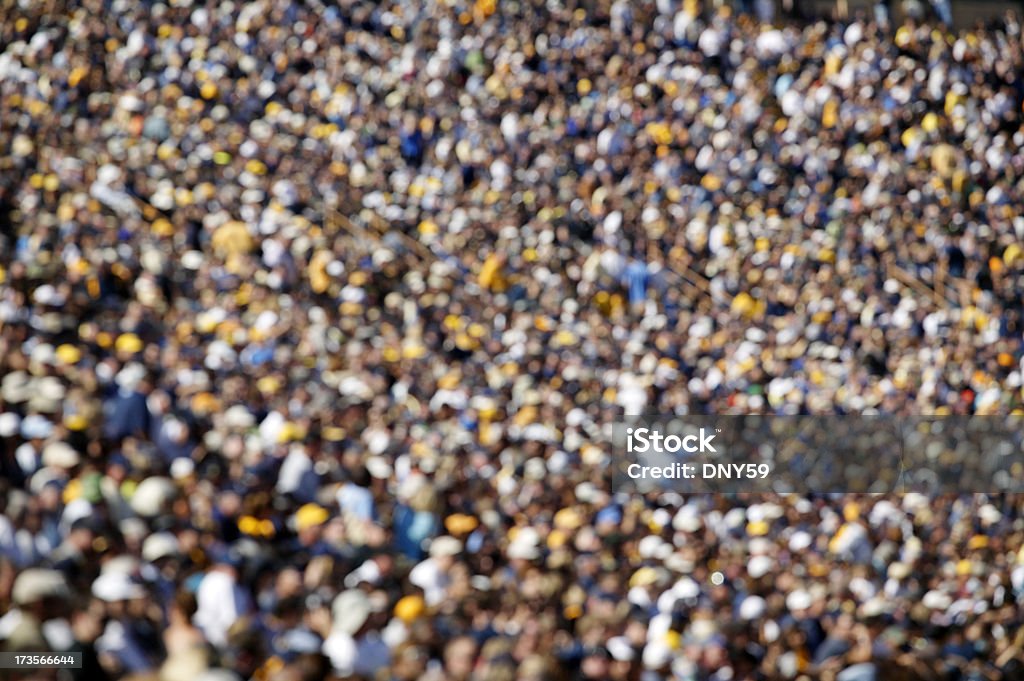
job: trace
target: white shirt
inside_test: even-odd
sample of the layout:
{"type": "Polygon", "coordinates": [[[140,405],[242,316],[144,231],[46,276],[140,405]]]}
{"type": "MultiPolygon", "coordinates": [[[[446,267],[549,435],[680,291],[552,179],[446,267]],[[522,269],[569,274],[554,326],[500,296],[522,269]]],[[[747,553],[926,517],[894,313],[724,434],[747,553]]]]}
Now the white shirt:
{"type": "Polygon", "coordinates": [[[217,647],[225,645],[227,641],[227,633],[232,624],[248,609],[246,596],[231,575],[218,569],[204,576],[197,591],[197,611],[194,617],[194,624],[201,629],[210,643],[217,647]]]}
{"type": "Polygon", "coordinates": [[[328,657],[334,670],[341,676],[359,675],[369,677],[375,676],[376,672],[390,663],[390,649],[377,632],[370,632],[358,640],[344,632],[336,631],[331,633],[322,645],[322,653],[328,657]]]}
{"type": "Polygon", "coordinates": [[[450,582],[448,575],[440,570],[433,558],[428,558],[414,567],[409,576],[410,582],[424,590],[424,598],[428,606],[436,606],[444,600],[446,590],[450,582]]]}

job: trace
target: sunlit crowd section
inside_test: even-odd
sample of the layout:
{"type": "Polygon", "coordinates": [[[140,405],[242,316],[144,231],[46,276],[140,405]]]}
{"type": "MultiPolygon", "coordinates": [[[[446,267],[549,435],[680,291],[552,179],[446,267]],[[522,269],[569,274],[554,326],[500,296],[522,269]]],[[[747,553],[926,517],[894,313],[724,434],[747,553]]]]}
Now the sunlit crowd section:
{"type": "Polygon", "coordinates": [[[1024,415],[1024,53],[1019,16],[955,30],[925,1],[913,12],[852,12],[847,20],[790,20],[758,2],[741,11],[693,0],[40,0],[0,0],[0,650],[82,652],[83,666],[60,677],[93,681],[812,681],[1014,681],[1024,676],[1024,495],[622,494],[611,489],[611,426],[625,414],[898,415],[1024,415]]]}

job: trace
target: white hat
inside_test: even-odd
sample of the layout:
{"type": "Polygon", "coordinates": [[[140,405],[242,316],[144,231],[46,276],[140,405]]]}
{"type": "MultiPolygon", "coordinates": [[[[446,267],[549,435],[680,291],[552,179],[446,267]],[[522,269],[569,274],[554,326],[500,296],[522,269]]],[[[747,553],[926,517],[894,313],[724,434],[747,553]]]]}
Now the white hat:
{"type": "Polygon", "coordinates": [[[29,568],[24,570],[16,577],[12,591],[12,600],[17,605],[27,605],[49,597],[62,597],[68,595],[68,589],[64,575],[56,570],[40,568],[29,568]]]}
{"type": "Polygon", "coordinates": [[[432,557],[436,557],[455,556],[462,552],[463,548],[462,542],[454,537],[446,535],[433,539],[430,544],[429,552],[432,557]]]}
{"type": "Polygon", "coordinates": [[[244,405],[234,405],[226,410],[224,414],[224,423],[228,428],[237,429],[247,429],[255,426],[255,417],[244,405]]]}
{"type": "Polygon", "coordinates": [[[916,492],[908,492],[903,497],[902,507],[907,511],[914,512],[928,505],[928,499],[923,494],[916,492]]]}
{"type": "Polygon", "coordinates": [[[514,541],[509,546],[506,553],[509,559],[530,560],[536,560],[540,555],[540,551],[537,546],[531,545],[518,541],[514,541]]]}
{"type": "Polygon", "coordinates": [[[21,420],[20,416],[18,414],[11,412],[6,412],[4,413],[0,413],[0,437],[10,437],[18,433],[21,420]]]}
{"type": "Polygon", "coordinates": [[[677,581],[672,588],[672,592],[677,599],[683,600],[697,598],[700,594],[700,588],[696,581],[686,575],[677,581]]]}
{"type": "Polygon", "coordinates": [[[64,386],[56,377],[48,376],[34,380],[31,384],[31,393],[28,403],[28,409],[51,415],[58,410],[66,393],[64,386]]]}
{"type": "Polygon", "coordinates": [[[524,478],[530,480],[542,480],[546,477],[547,471],[547,467],[544,459],[538,457],[534,457],[524,462],[523,474],[524,478]]]}
{"type": "Polygon", "coordinates": [[[739,617],[744,620],[750,621],[760,618],[764,613],[767,606],[766,601],[762,597],[755,595],[750,595],[745,598],[741,604],[739,610],[739,617]]]}
{"type": "Polygon", "coordinates": [[[116,182],[121,176],[121,172],[119,168],[112,164],[106,164],[101,166],[97,172],[97,179],[100,184],[108,185],[116,182]]]}
{"type": "Polygon", "coordinates": [[[672,521],[672,516],[665,508],[657,508],[651,515],[650,522],[659,528],[663,528],[669,526],[672,521]]]}
{"type": "Polygon", "coordinates": [[[100,571],[101,574],[111,574],[116,573],[129,576],[137,574],[139,570],[140,564],[139,560],[130,555],[122,554],[108,560],[104,562],[100,571]]]}
{"type": "Polygon", "coordinates": [[[890,564],[887,571],[888,578],[899,580],[906,578],[910,573],[910,567],[905,563],[897,561],[890,564]]]}
{"type": "Polygon", "coordinates": [[[43,465],[57,468],[68,469],[75,467],[80,463],[81,458],[78,452],[69,445],[63,442],[58,441],[49,443],[44,447],[42,455],[42,461],[43,465]]]}
{"type": "MultiPolygon", "coordinates": [[[[43,467],[33,474],[28,483],[28,490],[34,494],[40,494],[44,487],[52,482],[62,482],[64,478],[63,474],[57,470],[51,468],[43,467]]],[[[25,442],[21,447],[31,450],[31,445],[25,442]]]]}
{"type": "Polygon", "coordinates": [[[809,547],[813,543],[813,538],[810,533],[801,530],[793,533],[788,544],[790,551],[797,553],[802,551],[809,547]]]}
{"type": "Polygon", "coordinates": [[[560,474],[566,470],[570,463],[570,457],[564,450],[557,450],[548,457],[547,462],[547,468],[550,473],[555,474],[560,474]]]}
{"type": "Polygon", "coordinates": [[[689,627],[689,634],[700,641],[705,641],[714,636],[718,629],[717,625],[713,620],[707,619],[698,619],[692,621],[689,627]]]}
{"type": "Polygon", "coordinates": [[[370,600],[363,591],[356,589],[351,589],[343,592],[334,599],[332,606],[333,631],[344,632],[352,637],[365,624],[372,611],[370,600]]]}
{"type": "Polygon", "coordinates": [[[774,561],[768,556],[762,555],[758,555],[750,558],[747,565],[747,571],[749,576],[755,579],[758,579],[769,573],[773,569],[774,561]]]}
{"type": "Polygon", "coordinates": [[[648,590],[641,586],[633,586],[627,593],[627,601],[631,604],[645,609],[650,607],[652,603],[651,596],[648,590]]]}
{"type": "Polygon", "coordinates": [[[132,581],[128,575],[121,572],[107,572],[100,575],[92,584],[92,593],[95,597],[107,602],[115,602],[140,598],[146,595],[145,589],[140,585],[132,581]]]}
{"type": "Polygon", "coordinates": [[[763,521],[767,517],[762,504],[753,504],[746,509],[746,517],[749,522],[758,522],[763,521]]]}
{"type": "Polygon", "coordinates": [[[578,427],[587,419],[587,415],[585,411],[578,407],[571,409],[566,416],[566,423],[571,427],[578,427]]]}
{"type": "Polygon", "coordinates": [[[423,474],[416,473],[407,475],[404,479],[400,482],[396,491],[396,496],[402,500],[410,500],[415,496],[423,489],[428,486],[428,480],[423,474]]]}
{"type": "Polygon", "coordinates": [[[65,528],[69,528],[77,521],[92,516],[94,512],[93,506],[87,499],[79,497],[66,504],[61,514],[61,525],[65,528]]]}
{"type": "Polygon", "coordinates": [[[674,679],[687,679],[696,678],[698,672],[695,663],[691,660],[683,656],[678,656],[672,661],[671,668],[674,679]]]}
{"type": "Polygon", "coordinates": [[[891,611],[891,606],[885,598],[881,597],[873,597],[867,601],[860,607],[859,612],[860,617],[867,618],[876,617],[891,611]]]}
{"type": "Polygon", "coordinates": [[[58,402],[64,398],[67,392],[66,388],[59,378],[55,376],[45,376],[35,379],[32,384],[33,391],[38,393],[46,399],[58,402]]]}
{"type": "Polygon", "coordinates": [[[536,530],[530,527],[526,527],[520,529],[513,540],[509,545],[506,554],[510,559],[533,560],[540,556],[539,544],[540,538],[536,530]]]}
{"type": "Polygon", "coordinates": [[[982,522],[983,525],[987,526],[997,523],[1002,517],[1001,513],[993,504],[985,504],[978,509],[978,516],[982,522]]]}
{"type": "Polygon", "coordinates": [[[925,594],[921,601],[924,606],[930,609],[944,611],[949,608],[953,601],[949,595],[941,591],[935,590],[931,590],[925,594]]]}
{"type": "Polygon", "coordinates": [[[688,574],[692,572],[695,566],[693,561],[682,554],[676,552],[668,556],[664,561],[665,568],[683,574],[688,574]]]}
{"type": "Polygon", "coordinates": [[[740,527],[744,524],[746,516],[745,509],[737,507],[729,510],[725,515],[724,522],[729,529],[735,529],[740,527]]]}
{"type": "Polygon", "coordinates": [[[132,362],[125,365],[115,376],[115,381],[120,388],[130,391],[135,390],[145,377],[146,371],[142,365],[136,362],[132,362]]]}
{"type": "Polygon", "coordinates": [[[36,289],[33,294],[33,300],[40,305],[46,305],[59,306],[63,304],[63,298],[51,284],[44,284],[36,289]]]}
{"type": "Polygon", "coordinates": [[[145,517],[157,516],[163,510],[166,504],[176,493],[176,488],[170,479],[163,477],[150,477],[143,480],[136,489],[131,499],[130,505],[134,512],[145,517]]]}
{"type": "Polygon", "coordinates": [[[358,568],[350,572],[344,579],[344,585],[348,588],[354,588],[365,582],[374,586],[379,582],[382,575],[379,564],[374,560],[370,559],[361,564],[358,568]]]}
{"type": "Polygon", "coordinates": [[[144,521],[134,516],[130,516],[119,522],[118,527],[119,531],[127,538],[131,538],[140,539],[144,537],[149,533],[149,529],[144,521]]]}
{"type": "Polygon", "coordinates": [[[195,471],[195,462],[191,459],[187,457],[177,457],[172,462],[170,466],[170,473],[172,478],[176,480],[180,480],[188,477],[195,471]]]}
{"type": "Polygon", "coordinates": [[[386,479],[390,477],[392,473],[392,469],[391,464],[383,457],[378,455],[368,456],[365,462],[366,470],[373,478],[382,479],[386,479]]]}
{"type": "Polygon", "coordinates": [[[765,537],[753,537],[748,544],[748,551],[753,556],[762,555],[766,555],[772,552],[773,543],[765,537]]]}
{"type": "Polygon", "coordinates": [[[649,559],[657,556],[659,548],[666,542],[656,535],[649,535],[640,540],[637,546],[639,554],[642,559],[649,559]]]}
{"type": "Polygon", "coordinates": [[[34,414],[25,417],[21,422],[21,434],[24,439],[44,439],[50,436],[54,429],[54,424],[41,415],[34,414]]]}
{"type": "Polygon", "coordinates": [[[802,589],[798,589],[790,593],[786,599],[786,607],[792,612],[809,608],[814,601],[810,593],[802,589]]]}
{"type": "Polygon", "coordinates": [[[890,519],[896,520],[902,515],[897,507],[891,502],[887,500],[879,500],[873,507],[868,516],[869,522],[873,527],[877,527],[890,519]]]}
{"type": "Polygon", "coordinates": [[[539,423],[534,423],[525,427],[522,432],[522,439],[529,441],[547,443],[553,442],[556,438],[555,431],[549,426],[539,423]]]}
{"type": "Polygon", "coordinates": [[[577,500],[583,503],[588,503],[593,500],[596,492],[596,489],[592,483],[588,482],[581,482],[575,488],[575,495],[577,500]]]}
{"type": "Polygon", "coordinates": [[[142,558],[149,563],[166,557],[178,556],[180,549],[178,539],[171,532],[158,532],[147,537],[142,546],[142,558]]]}
{"type": "Polygon", "coordinates": [[[699,530],[702,524],[698,510],[693,506],[688,504],[681,507],[674,517],[672,524],[673,528],[678,531],[691,533],[699,530]]]}
{"type": "Polygon", "coordinates": [[[31,396],[31,381],[29,375],[23,371],[16,371],[6,374],[0,383],[0,395],[6,403],[19,403],[27,401],[31,396]]]}
{"type": "Polygon", "coordinates": [[[194,250],[190,250],[181,255],[180,261],[183,267],[190,270],[197,270],[202,266],[204,259],[202,252],[194,250]]]}
{"type": "Polygon", "coordinates": [[[862,577],[854,577],[850,582],[848,588],[859,601],[865,602],[872,598],[876,595],[877,591],[872,582],[862,577]]]}
{"type": "Polygon", "coordinates": [[[625,636],[618,636],[610,638],[607,642],[606,646],[612,658],[618,661],[631,661],[635,659],[636,653],[633,647],[625,636]]]}
{"type": "Polygon", "coordinates": [[[804,498],[800,498],[794,503],[793,507],[798,513],[803,514],[810,513],[813,509],[813,504],[809,500],[804,498]]]}

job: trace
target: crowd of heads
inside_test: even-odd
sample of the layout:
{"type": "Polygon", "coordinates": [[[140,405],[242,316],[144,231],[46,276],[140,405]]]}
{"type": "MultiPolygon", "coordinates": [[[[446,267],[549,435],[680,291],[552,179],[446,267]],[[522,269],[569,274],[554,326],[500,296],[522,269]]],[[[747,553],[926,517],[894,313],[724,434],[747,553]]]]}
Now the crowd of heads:
{"type": "Polygon", "coordinates": [[[1021,678],[1024,655],[1024,499],[1017,495],[621,495],[610,489],[611,425],[624,414],[1022,414],[1024,360],[1024,50],[1017,16],[957,31],[929,16],[865,15],[842,21],[781,22],[692,0],[232,1],[13,3],[0,1],[0,615],[4,650],[80,650],[86,658],[78,677],[204,681],[321,679],[486,681],[1021,678]]]}

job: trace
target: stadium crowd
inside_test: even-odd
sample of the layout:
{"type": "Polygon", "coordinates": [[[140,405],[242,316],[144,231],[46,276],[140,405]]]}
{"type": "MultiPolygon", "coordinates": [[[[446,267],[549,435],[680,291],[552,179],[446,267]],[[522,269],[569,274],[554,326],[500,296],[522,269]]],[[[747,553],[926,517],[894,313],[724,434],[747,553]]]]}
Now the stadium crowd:
{"type": "Polygon", "coordinates": [[[1022,412],[1024,252],[1024,54],[1018,17],[957,32],[927,15],[773,24],[765,2],[760,17],[678,0],[210,1],[0,1],[0,643],[4,650],[81,650],[85,665],[70,678],[187,681],[346,679],[404,681],[1024,679],[1024,495],[800,494],[777,496],[620,495],[610,489],[610,425],[623,414],[1005,414],[1022,412]]]}

